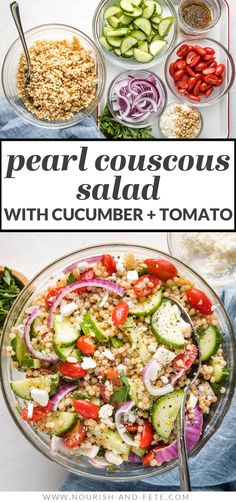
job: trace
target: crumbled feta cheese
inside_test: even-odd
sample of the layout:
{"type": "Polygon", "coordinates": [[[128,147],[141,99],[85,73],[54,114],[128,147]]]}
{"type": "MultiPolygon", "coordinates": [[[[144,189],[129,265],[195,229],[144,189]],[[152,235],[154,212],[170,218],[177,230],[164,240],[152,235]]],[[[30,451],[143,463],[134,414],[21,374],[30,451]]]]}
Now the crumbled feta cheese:
{"type": "Polygon", "coordinates": [[[124,413],[124,421],[132,424],[135,423],[138,418],[138,416],[132,411],[128,411],[130,412],[124,413]]]}
{"type": "Polygon", "coordinates": [[[105,456],[106,460],[111,464],[116,465],[120,465],[124,462],[123,461],[122,457],[118,454],[116,454],[111,451],[106,451],[105,456]]]}
{"type": "Polygon", "coordinates": [[[28,403],[27,410],[27,415],[28,419],[32,418],[33,414],[34,407],[33,402],[29,401],[28,403]]]}
{"type": "Polygon", "coordinates": [[[82,262],[77,265],[77,270],[80,272],[78,273],[82,273],[86,271],[90,268],[90,266],[88,262],[84,261],[85,262],[82,262]]]}
{"type": "Polygon", "coordinates": [[[114,407],[109,404],[108,404],[101,406],[101,407],[99,411],[99,418],[104,419],[109,418],[113,413],[114,407]]]}
{"type": "Polygon", "coordinates": [[[148,351],[151,353],[155,353],[156,349],[156,346],[154,344],[150,344],[148,347],[148,351]]]}
{"type": "Polygon", "coordinates": [[[132,283],[136,281],[139,277],[137,271],[135,270],[131,270],[127,272],[127,280],[132,283]]]}
{"type": "Polygon", "coordinates": [[[162,367],[159,363],[155,361],[155,364],[154,364],[149,368],[148,373],[148,378],[153,382],[157,380],[158,374],[162,367]]]}
{"type": "Polygon", "coordinates": [[[115,358],[113,354],[110,349],[106,349],[100,354],[102,355],[109,360],[113,361],[115,358]]]}
{"type": "Polygon", "coordinates": [[[105,290],[105,292],[99,305],[101,306],[99,307],[103,307],[108,300],[109,298],[109,294],[107,290],[105,290]]]}
{"type": "Polygon", "coordinates": [[[62,300],[60,308],[60,312],[62,316],[68,317],[68,316],[72,315],[72,314],[77,308],[77,304],[74,302],[73,301],[69,303],[64,300],[62,300]]]}
{"type": "Polygon", "coordinates": [[[174,360],[176,356],[176,354],[163,347],[159,347],[153,357],[159,364],[164,365],[168,364],[174,360]]]}
{"type": "Polygon", "coordinates": [[[86,448],[80,447],[78,450],[78,451],[81,455],[86,456],[90,458],[95,458],[97,455],[100,448],[100,447],[95,445],[90,448],[86,448]]]}
{"type": "Polygon", "coordinates": [[[77,361],[78,360],[74,357],[68,357],[67,360],[67,362],[72,363],[76,363],[77,361]]]}
{"type": "Polygon", "coordinates": [[[191,329],[192,329],[190,325],[190,324],[183,320],[185,319],[181,318],[180,317],[179,324],[180,325],[183,335],[186,336],[191,335],[191,329]]]}
{"type": "Polygon", "coordinates": [[[127,370],[126,366],[124,364],[120,364],[117,366],[117,370],[119,374],[120,373],[124,372],[126,375],[127,370]]]}
{"type": "Polygon", "coordinates": [[[188,403],[190,407],[190,408],[194,409],[198,401],[198,397],[192,393],[191,392],[189,398],[188,403]]]}
{"type": "Polygon", "coordinates": [[[32,388],[31,393],[31,395],[32,399],[40,405],[43,406],[47,406],[49,399],[49,393],[44,390],[39,389],[35,388],[32,388]]]}
{"type": "Polygon", "coordinates": [[[90,357],[83,357],[82,360],[83,358],[81,365],[81,367],[85,370],[90,369],[94,369],[96,366],[96,362],[90,357]]]}
{"type": "Polygon", "coordinates": [[[119,260],[118,262],[117,260],[116,267],[116,271],[118,275],[122,275],[124,272],[124,266],[121,260],[119,260]]]}
{"type": "Polygon", "coordinates": [[[164,375],[160,377],[161,382],[164,384],[168,384],[168,380],[169,381],[167,376],[164,375]]]}

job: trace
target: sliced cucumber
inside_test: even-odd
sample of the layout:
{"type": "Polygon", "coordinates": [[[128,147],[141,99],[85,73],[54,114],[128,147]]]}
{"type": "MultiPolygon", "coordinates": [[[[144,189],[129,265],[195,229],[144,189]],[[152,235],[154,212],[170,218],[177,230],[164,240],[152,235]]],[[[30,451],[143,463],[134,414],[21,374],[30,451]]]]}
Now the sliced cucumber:
{"type": "Polygon", "coordinates": [[[120,8],[126,12],[130,12],[132,13],[134,9],[134,7],[130,0],[121,0],[120,3],[120,8]]]}
{"type": "Polygon", "coordinates": [[[143,12],[141,8],[139,8],[135,9],[132,13],[130,11],[129,16],[131,16],[133,18],[137,18],[141,16],[142,16],[142,12],[143,12]]]}
{"type": "Polygon", "coordinates": [[[113,47],[119,48],[121,45],[123,39],[122,38],[110,37],[106,36],[108,44],[112,46],[113,47]]]}
{"type": "Polygon", "coordinates": [[[93,318],[91,314],[87,312],[84,317],[81,327],[82,330],[85,335],[89,335],[93,334],[97,339],[98,341],[102,343],[107,341],[107,338],[96,322],[93,318]]]}
{"type": "Polygon", "coordinates": [[[178,318],[175,310],[169,300],[163,302],[159,309],[153,314],[151,321],[151,326],[153,334],[154,334],[159,342],[164,344],[168,348],[172,348],[179,349],[183,348],[185,344],[185,340],[182,332],[181,325],[178,318]]]}
{"type": "Polygon", "coordinates": [[[129,33],[129,29],[127,28],[120,28],[118,29],[108,29],[106,33],[107,33],[107,38],[112,37],[118,37],[125,36],[129,33]]]}
{"type": "Polygon", "coordinates": [[[146,454],[147,450],[147,449],[144,448],[132,447],[132,451],[137,455],[140,457],[142,457],[146,454]]]}
{"type": "Polygon", "coordinates": [[[110,429],[105,429],[100,432],[100,434],[104,441],[103,445],[104,447],[109,449],[109,450],[113,449],[118,453],[126,455],[130,455],[129,454],[131,450],[131,447],[124,442],[122,440],[118,432],[114,431],[110,429]]]}
{"type": "Polygon", "coordinates": [[[57,346],[64,347],[70,347],[77,340],[79,336],[79,332],[75,325],[71,324],[70,320],[65,319],[60,315],[56,315],[54,318],[54,342],[57,346]]]}
{"type": "Polygon", "coordinates": [[[180,389],[173,392],[162,397],[156,401],[153,405],[151,417],[153,426],[159,436],[160,436],[164,439],[168,439],[172,431],[184,397],[184,390],[180,389]]]}
{"type": "Polygon", "coordinates": [[[53,411],[51,415],[50,420],[54,423],[54,427],[53,428],[49,430],[48,434],[52,436],[60,436],[65,433],[73,427],[77,420],[77,414],[72,412],[65,412],[53,411]]]}
{"type": "Polygon", "coordinates": [[[106,20],[111,17],[116,16],[118,14],[122,13],[122,11],[120,7],[116,5],[114,5],[109,7],[105,10],[103,18],[106,20]]]}
{"type": "Polygon", "coordinates": [[[114,49],[114,53],[119,57],[121,56],[121,52],[119,48],[115,48],[117,49],[114,49]]]}
{"type": "Polygon", "coordinates": [[[29,357],[25,357],[21,362],[20,366],[22,367],[20,368],[24,370],[28,368],[34,369],[38,369],[41,368],[41,364],[40,360],[31,358],[29,357]]]}
{"type": "Polygon", "coordinates": [[[114,336],[110,338],[111,343],[114,348],[119,348],[123,346],[123,344],[122,340],[121,340],[116,336],[114,336]]]}
{"type": "Polygon", "coordinates": [[[109,17],[107,21],[108,21],[109,25],[114,28],[117,28],[121,26],[120,18],[114,17],[116,16],[112,16],[110,17],[109,17]]]}
{"type": "Polygon", "coordinates": [[[151,0],[148,0],[144,2],[144,7],[142,16],[148,19],[152,17],[156,11],[155,2],[151,0]]]}
{"type": "Polygon", "coordinates": [[[157,32],[153,37],[151,41],[153,42],[157,40],[163,40],[163,39],[157,32]]]}
{"type": "Polygon", "coordinates": [[[121,24],[126,26],[131,24],[133,22],[133,18],[124,14],[122,14],[122,15],[119,19],[119,20],[121,24]]]}
{"type": "Polygon", "coordinates": [[[166,45],[168,43],[164,40],[154,40],[156,41],[152,41],[149,47],[149,50],[152,55],[153,56],[155,57],[166,45]]]}
{"type": "Polygon", "coordinates": [[[99,41],[101,45],[103,48],[104,49],[109,51],[113,50],[112,46],[110,45],[105,37],[106,36],[101,36],[99,39],[99,41]]]}
{"type": "Polygon", "coordinates": [[[163,11],[163,7],[157,2],[155,2],[155,11],[158,16],[159,16],[161,15],[163,11]]]}
{"type": "Polygon", "coordinates": [[[165,17],[159,24],[159,32],[160,36],[164,37],[167,36],[175,20],[175,18],[173,17],[165,17]]]}
{"type": "Polygon", "coordinates": [[[141,5],[143,1],[144,0],[131,0],[132,5],[136,7],[142,6],[141,5]]]}
{"type": "Polygon", "coordinates": [[[160,307],[162,299],[162,292],[159,290],[145,299],[144,301],[140,301],[133,303],[130,307],[130,314],[131,316],[140,317],[144,317],[152,314],[160,307]]]}
{"type": "Polygon", "coordinates": [[[13,361],[17,361],[19,365],[19,367],[23,370],[29,368],[37,369],[41,367],[41,361],[37,359],[33,359],[29,353],[28,354],[27,348],[24,341],[19,335],[20,334],[16,334],[16,337],[11,341],[11,345],[15,353],[13,357],[12,356],[13,361]]]}
{"type": "Polygon", "coordinates": [[[52,374],[54,375],[49,375],[31,378],[26,378],[21,380],[17,380],[10,382],[10,386],[15,394],[23,399],[30,400],[31,398],[31,391],[32,387],[44,390],[49,388],[50,390],[49,394],[51,395],[55,393],[57,389],[59,382],[59,374],[52,374]]]}
{"type": "Polygon", "coordinates": [[[140,30],[136,30],[132,31],[130,35],[136,38],[137,40],[144,41],[146,40],[146,36],[145,33],[140,30]]]}
{"type": "Polygon", "coordinates": [[[146,42],[141,42],[139,46],[138,47],[140,50],[148,53],[149,51],[148,43],[145,41],[146,42]]]}
{"type": "Polygon", "coordinates": [[[216,353],[220,345],[221,341],[221,334],[219,330],[216,326],[211,325],[204,331],[199,333],[199,342],[201,358],[201,361],[206,361],[216,353]]]}
{"type": "Polygon", "coordinates": [[[151,23],[156,24],[154,25],[159,25],[160,21],[161,23],[162,18],[158,16],[153,16],[155,17],[151,18],[151,23]]]}
{"type": "Polygon", "coordinates": [[[213,375],[212,375],[215,379],[215,383],[223,383],[229,376],[229,371],[226,366],[222,366],[218,363],[213,363],[213,375]]]}
{"type": "Polygon", "coordinates": [[[136,349],[139,353],[142,362],[147,363],[150,358],[150,354],[147,348],[145,343],[143,341],[141,331],[142,333],[142,329],[136,326],[134,319],[132,317],[128,317],[123,325],[123,327],[127,336],[132,344],[136,347],[136,349]]]}
{"type": "MultiPolygon", "coordinates": [[[[127,54],[128,51],[135,45],[137,45],[137,40],[136,38],[131,36],[128,36],[123,39],[123,40],[120,47],[121,53],[122,55],[127,54]]],[[[133,53],[132,54],[133,56],[133,53]]]]}
{"type": "Polygon", "coordinates": [[[138,17],[140,18],[134,20],[135,27],[136,26],[141,30],[148,36],[151,34],[151,30],[152,30],[151,24],[149,20],[142,17],[138,17]]]}
{"type": "Polygon", "coordinates": [[[53,348],[56,354],[62,361],[66,361],[67,359],[71,354],[74,348],[74,345],[67,347],[62,347],[54,342],[53,344],[53,348]]]}

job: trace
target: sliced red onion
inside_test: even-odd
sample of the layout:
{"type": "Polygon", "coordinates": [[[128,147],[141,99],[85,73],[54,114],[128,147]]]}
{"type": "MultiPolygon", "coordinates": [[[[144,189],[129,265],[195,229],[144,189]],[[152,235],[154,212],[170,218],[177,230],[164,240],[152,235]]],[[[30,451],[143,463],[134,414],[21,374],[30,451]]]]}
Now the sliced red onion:
{"type": "Polygon", "coordinates": [[[125,289],[119,285],[111,281],[103,279],[89,279],[85,280],[80,280],[73,283],[62,289],[53,302],[50,308],[48,319],[48,325],[51,329],[53,326],[53,316],[56,309],[60,304],[62,299],[69,293],[70,293],[77,289],[84,287],[100,287],[108,290],[122,297],[125,293],[125,289]]]}
{"type": "Polygon", "coordinates": [[[158,387],[154,386],[151,382],[156,380],[158,376],[158,372],[160,371],[161,367],[156,360],[152,358],[149,362],[144,369],[143,376],[143,381],[147,391],[148,391],[150,395],[155,396],[162,396],[171,392],[175,389],[174,388],[171,384],[168,384],[162,387],[158,387]]]}
{"type": "Polygon", "coordinates": [[[173,386],[175,382],[184,374],[185,370],[183,369],[180,370],[173,376],[171,380],[171,383],[173,386]]]}
{"type": "MultiPolygon", "coordinates": [[[[196,405],[194,417],[191,421],[187,419],[185,427],[186,439],[187,450],[189,451],[195,446],[199,439],[202,433],[203,421],[203,414],[199,407],[196,405]]],[[[177,440],[169,445],[155,452],[155,458],[160,466],[163,462],[168,462],[177,458],[178,456],[178,449],[177,440]]]]}
{"type": "Polygon", "coordinates": [[[52,454],[56,454],[57,452],[66,453],[68,454],[69,452],[69,448],[64,445],[63,439],[57,436],[52,436],[50,444],[50,450],[52,454]]]}
{"type": "Polygon", "coordinates": [[[55,355],[47,355],[33,348],[30,337],[30,331],[31,325],[36,318],[38,317],[40,310],[38,307],[32,307],[31,309],[31,313],[26,322],[24,330],[24,338],[26,346],[30,353],[36,358],[42,361],[47,362],[54,364],[58,362],[59,358],[55,355]]]}
{"type": "Polygon", "coordinates": [[[63,386],[59,388],[59,389],[50,399],[52,406],[52,410],[57,410],[58,405],[61,400],[70,392],[71,392],[76,389],[77,389],[78,385],[76,384],[67,384],[63,386]]]}
{"type": "Polygon", "coordinates": [[[125,443],[131,446],[137,446],[134,440],[132,440],[125,430],[125,428],[122,422],[123,415],[124,413],[128,413],[134,406],[135,405],[134,401],[129,401],[122,405],[117,411],[115,415],[115,422],[117,430],[120,436],[125,443]]]}
{"type": "Polygon", "coordinates": [[[141,457],[132,451],[131,452],[129,456],[129,462],[136,463],[140,463],[141,465],[142,461],[142,457],[141,457]]]}
{"type": "Polygon", "coordinates": [[[93,264],[95,264],[101,261],[101,256],[92,256],[94,257],[85,258],[87,259],[82,259],[66,267],[63,271],[63,272],[65,275],[69,273],[71,271],[80,263],[86,262],[92,265],[93,264]]]}
{"type": "Polygon", "coordinates": [[[88,462],[95,467],[101,469],[108,467],[110,464],[102,457],[96,457],[93,459],[89,459],[88,462]]]}

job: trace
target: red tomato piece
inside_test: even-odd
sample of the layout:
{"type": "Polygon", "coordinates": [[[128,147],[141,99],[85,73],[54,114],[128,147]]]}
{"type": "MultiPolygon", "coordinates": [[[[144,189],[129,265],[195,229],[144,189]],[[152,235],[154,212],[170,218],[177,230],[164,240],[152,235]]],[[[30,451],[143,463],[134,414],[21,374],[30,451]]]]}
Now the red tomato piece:
{"type": "Polygon", "coordinates": [[[21,417],[24,421],[29,422],[35,422],[45,417],[50,413],[52,409],[52,405],[50,401],[50,399],[48,403],[46,406],[34,406],[32,417],[28,417],[28,407],[21,409],[21,417]]]}
{"type": "Polygon", "coordinates": [[[189,67],[195,66],[195,64],[197,64],[200,60],[200,58],[195,51],[189,51],[186,57],[186,61],[187,65],[191,66],[189,67]]]}
{"type": "Polygon", "coordinates": [[[211,95],[213,91],[213,87],[211,87],[205,91],[205,97],[207,98],[211,95]]]}
{"type": "Polygon", "coordinates": [[[215,67],[209,67],[207,68],[202,71],[203,75],[210,75],[215,73],[215,67]]]}
{"type": "Polygon", "coordinates": [[[140,448],[148,448],[151,444],[153,437],[153,430],[152,426],[148,420],[145,420],[143,429],[140,442],[140,448]]]}
{"type": "Polygon", "coordinates": [[[175,63],[171,63],[169,68],[169,72],[172,77],[174,77],[175,69],[175,63]]]}
{"type": "Polygon", "coordinates": [[[196,76],[194,71],[193,70],[190,66],[187,66],[186,68],[186,72],[187,72],[189,76],[195,77],[196,76]]]}
{"type": "Polygon", "coordinates": [[[189,44],[184,44],[182,45],[181,45],[177,51],[177,55],[181,58],[185,57],[186,55],[187,57],[188,52],[191,50],[192,46],[187,45],[189,44]]]}
{"type": "Polygon", "coordinates": [[[59,371],[65,376],[71,378],[82,378],[87,374],[87,370],[84,370],[79,362],[76,363],[64,362],[59,365],[59,371]]]}
{"type": "Polygon", "coordinates": [[[146,275],[141,276],[134,284],[134,291],[137,297],[144,297],[155,291],[159,283],[159,279],[154,275],[144,274],[146,275]]]}
{"type": "Polygon", "coordinates": [[[101,375],[106,379],[104,380],[107,380],[115,386],[119,386],[121,385],[121,381],[118,373],[115,369],[111,368],[101,375]]]}
{"type": "Polygon", "coordinates": [[[100,407],[97,405],[88,400],[84,399],[76,399],[73,401],[73,405],[76,411],[83,417],[89,419],[98,419],[99,417],[99,413],[100,407]]]}
{"type": "MultiPolygon", "coordinates": [[[[90,280],[94,278],[94,272],[92,268],[91,268],[80,274],[79,280],[90,280]]],[[[80,294],[86,291],[87,289],[87,287],[81,287],[83,288],[79,288],[73,291],[75,292],[73,293],[80,294]]]]}
{"type": "Polygon", "coordinates": [[[65,286],[61,287],[58,287],[50,290],[44,300],[46,305],[50,308],[52,304],[62,290],[65,286]]]}
{"type": "Polygon", "coordinates": [[[116,264],[115,260],[112,256],[108,254],[104,254],[101,259],[102,265],[106,268],[109,275],[111,275],[116,272],[116,264]]]}
{"type": "Polygon", "coordinates": [[[95,351],[95,349],[92,341],[90,337],[82,335],[77,341],[76,344],[77,347],[83,354],[88,355],[93,355],[95,351]]]}
{"type": "Polygon", "coordinates": [[[204,292],[196,288],[190,288],[187,292],[186,294],[188,301],[192,307],[204,314],[209,315],[213,313],[212,306],[213,306],[211,301],[204,292]]]}
{"type": "Polygon", "coordinates": [[[179,70],[181,70],[185,69],[186,65],[186,61],[183,60],[185,59],[178,59],[175,63],[175,68],[179,70]]]}
{"type": "Polygon", "coordinates": [[[197,82],[197,81],[196,77],[190,77],[189,79],[188,86],[188,90],[190,90],[194,88],[197,82]]]}
{"type": "Polygon", "coordinates": [[[200,91],[200,89],[202,82],[201,80],[198,80],[193,90],[193,92],[194,96],[198,96],[200,91]]]}
{"type": "Polygon", "coordinates": [[[215,55],[213,54],[215,54],[215,50],[213,48],[209,47],[206,47],[204,48],[207,54],[215,55]]]}
{"type": "Polygon", "coordinates": [[[185,73],[184,70],[177,70],[176,72],[175,70],[174,76],[174,80],[179,80],[184,74],[185,73]]]}
{"type": "Polygon", "coordinates": [[[204,92],[210,88],[209,84],[205,83],[207,82],[202,82],[200,88],[201,91],[204,92]]]}
{"type": "Polygon", "coordinates": [[[225,65],[223,64],[218,64],[215,68],[215,75],[220,76],[225,72],[225,65]]]}
{"type": "Polygon", "coordinates": [[[147,259],[143,262],[147,267],[147,269],[148,273],[156,275],[160,280],[167,281],[168,279],[172,279],[174,277],[178,274],[178,272],[175,266],[170,262],[166,260],[158,259],[147,259]]]}
{"type": "Polygon", "coordinates": [[[194,94],[189,93],[185,95],[187,96],[187,97],[193,101],[197,102],[201,102],[201,98],[199,96],[195,96],[194,94]]]}
{"type": "Polygon", "coordinates": [[[213,55],[211,54],[207,54],[204,56],[204,60],[208,62],[210,62],[214,60],[215,59],[213,55]]]}
{"type": "Polygon", "coordinates": [[[143,458],[143,465],[149,465],[151,461],[155,459],[155,452],[156,452],[161,449],[165,447],[165,445],[158,445],[160,446],[156,446],[146,454],[143,458]]]}
{"type": "Polygon", "coordinates": [[[219,82],[219,80],[217,76],[215,75],[206,75],[205,77],[205,81],[206,83],[214,86],[218,84],[219,82]]]}
{"type": "Polygon", "coordinates": [[[178,90],[179,93],[185,95],[186,93],[186,89],[179,87],[178,90]]]}
{"type": "Polygon", "coordinates": [[[173,366],[176,371],[183,369],[186,371],[188,371],[195,361],[198,355],[198,351],[197,347],[193,344],[188,346],[183,354],[178,355],[173,361],[173,366]]]}
{"type": "Polygon", "coordinates": [[[215,60],[211,62],[210,63],[208,66],[209,68],[214,67],[218,66],[217,65],[217,63],[215,60]]]}
{"type": "Polygon", "coordinates": [[[197,71],[201,71],[207,68],[208,66],[209,65],[205,62],[201,62],[199,63],[195,66],[195,70],[197,71]]]}
{"type": "Polygon", "coordinates": [[[64,435],[63,439],[64,445],[68,447],[69,448],[73,448],[80,445],[84,440],[86,436],[87,430],[85,426],[83,425],[78,421],[76,425],[69,431],[64,435]]]}
{"type": "Polygon", "coordinates": [[[184,74],[181,79],[177,81],[178,87],[181,87],[179,88],[187,90],[188,88],[189,83],[189,79],[187,75],[185,74],[184,74]]]}
{"type": "Polygon", "coordinates": [[[197,45],[193,47],[195,48],[194,49],[197,53],[198,54],[203,57],[204,56],[207,54],[207,51],[203,48],[197,45]]]}
{"type": "Polygon", "coordinates": [[[218,83],[214,85],[216,86],[214,87],[218,87],[221,86],[224,80],[224,77],[222,76],[218,76],[218,83]]]}
{"type": "Polygon", "coordinates": [[[115,326],[119,326],[123,324],[128,316],[129,312],[129,307],[127,303],[123,301],[122,301],[118,304],[116,305],[112,313],[112,317],[113,325],[115,326]]]}
{"type": "Polygon", "coordinates": [[[138,428],[138,424],[134,423],[135,424],[125,424],[126,431],[129,432],[137,432],[138,428]]]}

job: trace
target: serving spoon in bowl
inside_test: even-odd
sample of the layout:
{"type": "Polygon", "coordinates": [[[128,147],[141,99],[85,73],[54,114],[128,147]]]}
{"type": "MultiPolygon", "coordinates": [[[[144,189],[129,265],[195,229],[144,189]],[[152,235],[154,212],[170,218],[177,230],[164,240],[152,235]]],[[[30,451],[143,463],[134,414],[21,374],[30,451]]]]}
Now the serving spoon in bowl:
{"type": "Polygon", "coordinates": [[[184,391],[184,395],[180,410],[177,419],[177,432],[178,454],[179,465],[180,481],[180,491],[191,491],[191,484],[189,472],[188,457],[187,447],[186,443],[185,424],[185,410],[186,398],[191,386],[197,379],[201,368],[200,347],[198,334],[189,315],[182,305],[177,301],[170,297],[168,299],[172,304],[177,305],[181,312],[181,317],[191,326],[192,334],[192,338],[194,343],[198,350],[198,358],[197,363],[192,365],[191,370],[188,376],[189,380],[189,384],[186,385],[184,391]]]}
{"type": "Polygon", "coordinates": [[[31,63],[30,56],[24,33],[21,21],[19,6],[18,2],[15,1],[10,4],[10,8],[11,12],[13,18],[20,38],[23,48],[25,55],[27,67],[27,72],[25,82],[25,90],[28,96],[27,87],[30,82],[31,74],[31,70],[32,68],[31,63]]]}

